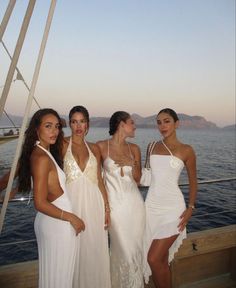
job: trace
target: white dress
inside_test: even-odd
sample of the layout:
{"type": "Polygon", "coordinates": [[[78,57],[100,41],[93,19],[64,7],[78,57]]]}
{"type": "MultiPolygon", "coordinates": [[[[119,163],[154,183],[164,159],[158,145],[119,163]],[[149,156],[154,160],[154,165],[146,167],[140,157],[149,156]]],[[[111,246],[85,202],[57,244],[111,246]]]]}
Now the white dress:
{"type": "Polygon", "coordinates": [[[72,205],[73,212],[85,222],[85,231],[80,233],[77,239],[76,263],[75,266],[73,286],[75,288],[111,288],[110,277],[109,252],[108,243],[108,232],[104,229],[105,213],[104,202],[100,191],[98,187],[97,172],[97,161],[86,142],[85,141],[89,154],[89,158],[85,170],[81,171],[71,151],[71,137],[68,148],[64,158],[64,169],[66,176],[66,183],[67,189],[72,205]]]}
{"type": "Polygon", "coordinates": [[[174,254],[182,243],[183,239],[186,238],[186,228],[180,233],[177,226],[180,222],[180,216],[186,208],[185,201],[182,193],[178,186],[178,180],[181,172],[184,166],[184,164],[182,160],[172,155],[171,151],[166,147],[171,155],[150,154],[151,180],[151,184],[149,188],[145,202],[146,212],[146,226],[144,238],[144,272],[145,282],[148,283],[151,270],[147,261],[147,254],[153,240],[167,238],[179,234],[179,235],[175,241],[169,249],[169,255],[168,262],[170,263],[174,257],[174,254]]]}
{"type": "MultiPolygon", "coordinates": [[[[75,261],[76,235],[73,228],[69,222],[54,218],[40,212],[37,213],[34,224],[34,227],[38,245],[39,263],[39,288],[71,288],[72,286],[73,274],[75,261]]],[[[45,151],[55,164],[57,171],[60,185],[64,193],[51,203],[55,205],[55,206],[65,211],[71,212],[72,210],[65,186],[65,174],[58,165],[52,155],[45,149],[41,145],[36,145],[40,148],[45,151]]]]}
{"type": "Polygon", "coordinates": [[[142,270],[143,254],[142,243],[145,221],[145,215],[144,202],[136,183],[132,175],[132,167],[128,166],[124,166],[123,169],[124,176],[121,176],[121,167],[115,164],[113,160],[109,156],[109,141],[108,144],[108,155],[103,164],[104,174],[104,178],[107,189],[111,212],[111,225],[109,229],[110,242],[111,272],[112,288],[143,288],[143,275],[142,270]]]}

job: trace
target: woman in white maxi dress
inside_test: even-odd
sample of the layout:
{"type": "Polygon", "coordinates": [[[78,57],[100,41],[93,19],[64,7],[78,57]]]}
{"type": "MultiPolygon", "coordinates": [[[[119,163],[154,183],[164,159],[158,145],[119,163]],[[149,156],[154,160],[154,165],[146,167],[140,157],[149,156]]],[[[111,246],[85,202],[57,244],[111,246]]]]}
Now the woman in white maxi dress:
{"type": "Polygon", "coordinates": [[[72,284],[75,259],[75,253],[76,235],[84,229],[84,224],[76,215],[72,214],[72,208],[65,187],[65,175],[57,163],[62,164],[60,153],[60,149],[63,138],[62,130],[59,116],[56,111],[49,109],[40,109],[32,117],[25,135],[25,141],[23,145],[22,152],[19,162],[18,168],[19,184],[19,191],[29,191],[31,187],[31,175],[33,179],[34,202],[37,212],[34,224],[38,247],[39,257],[39,288],[72,288],[72,284]]]}
{"type": "Polygon", "coordinates": [[[197,188],[196,165],[195,153],[191,147],[178,141],[175,130],[178,126],[178,115],[171,109],[167,108],[160,111],[157,116],[158,129],[164,138],[162,142],[157,142],[154,146],[150,154],[151,182],[145,202],[146,212],[146,226],[144,238],[144,272],[145,282],[148,283],[151,273],[156,287],[161,288],[171,288],[171,281],[170,272],[168,263],[170,263],[186,235],[186,225],[192,214],[196,197],[197,188]],[[178,180],[181,172],[185,165],[188,173],[190,187],[188,208],[186,208],[184,198],[182,193],[178,186],[178,180]]]}
{"type": "Polygon", "coordinates": [[[100,153],[98,147],[94,144],[85,142],[84,136],[87,132],[89,119],[88,113],[85,107],[81,106],[76,106],[71,109],[69,116],[72,133],[71,137],[67,139],[67,144],[64,148],[64,171],[66,175],[66,186],[70,200],[72,204],[72,211],[85,222],[85,230],[79,236],[76,245],[76,260],[74,273],[73,288],[91,288],[95,287],[102,288],[110,288],[111,284],[110,277],[110,272],[109,253],[107,228],[109,223],[109,207],[105,188],[102,180],[100,164],[100,153]]]}
{"type": "Polygon", "coordinates": [[[124,141],[128,137],[134,137],[135,126],[133,120],[127,112],[119,111],[113,114],[110,120],[110,132],[112,139],[98,142],[102,155],[103,160],[104,178],[107,189],[111,211],[111,224],[109,229],[110,241],[111,277],[113,288],[143,288],[143,282],[142,263],[143,259],[142,240],[144,230],[145,218],[144,202],[135,181],[139,182],[140,176],[140,151],[138,146],[134,144],[124,141]]]}

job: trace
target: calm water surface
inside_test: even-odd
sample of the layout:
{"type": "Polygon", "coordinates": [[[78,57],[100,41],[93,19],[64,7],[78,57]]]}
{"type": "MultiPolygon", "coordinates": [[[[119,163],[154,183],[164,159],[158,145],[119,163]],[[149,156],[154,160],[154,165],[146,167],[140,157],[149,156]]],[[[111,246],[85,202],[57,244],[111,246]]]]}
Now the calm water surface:
{"type": "MultiPolygon", "coordinates": [[[[236,177],[236,154],[235,131],[230,131],[218,130],[214,131],[178,130],[178,136],[181,141],[192,145],[196,153],[197,159],[197,164],[198,180],[204,180],[233,177],[236,177]]],[[[197,201],[197,208],[188,226],[188,232],[203,230],[211,228],[234,224],[236,223],[236,208],[236,180],[210,184],[200,184],[199,187],[197,201]]],[[[37,248],[35,240],[31,242],[9,245],[11,242],[20,241],[20,242],[35,239],[33,227],[35,212],[32,200],[28,205],[26,202],[20,203],[13,203],[9,204],[7,211],[3,230],[0,236],[0,265],[23,261],[37,259],[37,248]]],[[[142,154],[142,162],[145,161],[146,148],[149,142],[155,140],[161,140],[156,129],[136,129],[136,138],[129,140],[136,143],[140,146],[142,154]]],[[[16,140],[0,146],[0,176],[4,174],[10,167],[14,156],[17,140],[16,140]]],[[[106,128],[91,128],[86,140],[93,142],[110,137],[109,136],[106,128]]],[[[186,171],[183,170],[179,183],[183,183],[187,181],[186,171]]],[[[180,186],[187,202],[188,192],[187,186],[180,186]]],[[[145,199],[147,188],[141,188],[140,191],[145,199]]],[[[65,136],[70,134],[69,128],[65,128],[65,136]]]]}

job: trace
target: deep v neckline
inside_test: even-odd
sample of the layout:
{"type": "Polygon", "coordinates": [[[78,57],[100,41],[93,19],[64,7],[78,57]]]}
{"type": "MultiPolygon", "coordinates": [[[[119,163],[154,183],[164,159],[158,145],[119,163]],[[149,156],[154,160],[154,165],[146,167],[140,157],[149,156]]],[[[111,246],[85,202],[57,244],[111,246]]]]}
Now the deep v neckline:
{"type": "Polygon", "coordinates": [[[91,155],[89,147],[85,140],[84,141],[86,147],[89,155],[88,154],[88,158],[84,169],[82,170],[77,161],[76,160],[76,159],[72,151],[72,140],[70,137],[70,148],[71,154],[78,168],[82,175],[83,174],[84,174],[87,168],[88,164],[90,160],[91,155]]]}

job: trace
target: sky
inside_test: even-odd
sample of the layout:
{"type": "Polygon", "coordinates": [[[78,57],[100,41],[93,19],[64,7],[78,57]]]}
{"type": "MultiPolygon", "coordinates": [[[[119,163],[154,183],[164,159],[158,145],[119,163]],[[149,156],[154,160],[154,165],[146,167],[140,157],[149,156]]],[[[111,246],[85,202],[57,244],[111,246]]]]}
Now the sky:
{"type": "MultiPolygon", "coordinates": [[[[65,116],[74,105],[86,106],[92,116],[109,116],[117,110],[124,110],[130,113],[136,113],[144,117],[156,114],[163,108],[170,107],[178,113],[201,116],[221,127],[235,123],[235,0],[94,0],[58,0],[54,15],[35,93],[35,97],[42,107],[51,107],[65,116]]],[[[30,87],[50,4],[50,0],[37,0],[17,66],[30,87]]],[[[23,18],[28,4],[27,0],[17,0],[14,10],[3,38],[4,43],[13,55],[23,18]]],[[[24,115],[28,92],[22,81],[17,80],[12,82],[5,109],[9,114],[24,115]]],[[[9,57],[0,43],[0,95],[2,92],[10,63],[9,57]]],[[[0,0],[0,20],[1,22],[8,4],[8,0],[0,0]]],[[[32,113],[38,110],[37,106],[33,104],[32,113]]]]}

